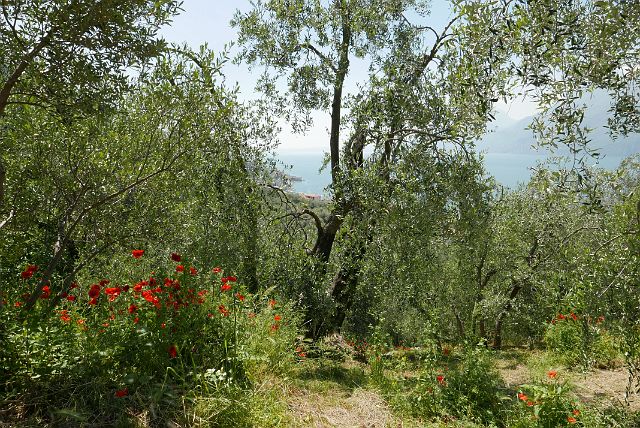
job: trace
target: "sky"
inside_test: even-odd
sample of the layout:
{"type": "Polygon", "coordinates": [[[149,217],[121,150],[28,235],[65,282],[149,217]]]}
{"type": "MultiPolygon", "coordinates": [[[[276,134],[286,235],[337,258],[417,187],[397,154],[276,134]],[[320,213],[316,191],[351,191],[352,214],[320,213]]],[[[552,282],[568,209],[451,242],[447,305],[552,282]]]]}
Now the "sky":
{"type": "MultiPolygon", "coordinates": [[[[227,47],[232,56],[237,50],[231,44],[236,38],[236,30],[230,26],[230,22],[237,10],[246,12],[252,8],[249,0],[184,0],[182,6],[183,12],[174,18],[170,26],[163,28],[160,33],[167,41],[175,43],[186,43],[194,49],[205,43],[215,52],[223,52],[227,47]]],[[[327,112],[318,112],[313,115],[314,125],[305,135],[294,134],[284,122],[280,137],[281,143],[278,149],[278,153],[321,153],[328,150],[328,136],[329,116],[327,112]]],[[[224,71],[229,85],[239,84],[240,97],[249,100],[253,95],[258,71],[249,71],[246,65],[228,64],[224,71]]],[[[496,105],[497,110],[516,120],[533,114],[535,110],[534,104],[526,100],[517,100],[507,105],[501,102],[496,105]]],[[[450,18],[449,2],[442,0],[433,0],[429,24],[435,28],[442,28],[450,18]]],[[[353,89],[356,82],[366,80],[366,69],[354,68],[348,77],[353,89]]],[[[347,90],[351,87],[346,85],[347,90]]]]}

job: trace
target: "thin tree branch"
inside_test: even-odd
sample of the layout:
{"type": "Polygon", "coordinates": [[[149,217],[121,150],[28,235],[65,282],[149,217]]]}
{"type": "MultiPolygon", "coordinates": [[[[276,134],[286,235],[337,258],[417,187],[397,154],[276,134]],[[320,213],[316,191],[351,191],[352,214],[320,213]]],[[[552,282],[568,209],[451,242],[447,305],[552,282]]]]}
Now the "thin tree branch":
{"type": "Polygon", "coordinates": [[[138,179],[126,186],[108,195],[82,210],[68,229],[60,233],[61,238],[54,254],[54,256],[46,268],[40,281],[26,303],[25,310],[28,310],[32,308],[40,295],[44,286],[48,283],[52,274],[69,242],[71,236],[84,217],[91,211],[107,203],[128,191],[146,182],[171,168],[178,159],[187,152],[184,149],[169,160],[164,162],[159,169],[143,177],[138,179]]]}
{"type": "Polygon", "coordinates": [[[338,73],[338,69],[335,65],[331,59],[324,54],[313,45],[308,42],[306,42],[299,45],[299,47],[303,48],[316,54],[326,65],[330,67],[333,72],[337,74],[338,73]]]}
{"type": "Polygon", "coordinates": [[[51,29],[32,49],[31,51],[24,56],[14,71],[3,84],[0,90],[0,116],[3,115],[10,95],[13,88],[32,61],[50,42],[53,34],[51,29]]]}
{"type": "Polygon", "coordinates": [[[626,270],[627,266],[625,265],[616,275],[606,288],[601,291],[598,295],[599,298],[601,298],[613,285],[617,280],[624,272],[626,270]]]}
{"type": "Polygon", "coordinates": [[[323,229],[322,222],[318,215],[316,213],[309,209],[304,209],[301,213],[302,215],[306,214],[313,218],[316,228],[319,234],[323,233],[323,229]]]}
{"type": "Polygon", "coordinates": [[[12,209],[9,214],[7,218],[1,222],[0,223],[0,229],[2,229],[13,217],[15,213],[15,209],[12,209]]]}
{"type": "Polygon", "coordinates": [[[603,243],[590,254],[591,257],[593,257],[602,249],[618,239],[619,239],[627,235],[631,235],[636,234],[640,232],[640,230],[629,230],[620,233],[614,236],[603,243]]]}

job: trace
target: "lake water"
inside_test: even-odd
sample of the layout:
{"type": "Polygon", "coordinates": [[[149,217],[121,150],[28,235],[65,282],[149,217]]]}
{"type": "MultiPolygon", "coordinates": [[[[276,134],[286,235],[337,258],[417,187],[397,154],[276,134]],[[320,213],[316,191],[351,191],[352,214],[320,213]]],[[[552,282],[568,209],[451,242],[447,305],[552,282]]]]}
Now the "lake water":
{"type": "MultiPolygon", "coordinates": [[[[293,183],[295,191],[312,194],[325,194],[324,190],[330,183],[330,172],[328,167],[319,173],[323,158],[322,154],[282,154],[277,157],[282,162],[280,166],[283,170],[285,165],[292,168],[286,170],[288,174],[302,178],[303,181],[293,183]]],[[[489,153],[485,155],[485,166],[488,172],[495,177],[497,181],[507,187],[514,188],[520,183],[526,183],[531,177],[531,168],[535,166],[537,162],[545,159],[547,155],[527,154],[489,153]]],[[[616,169],[624,157],[608,156],[598,162],[600,167],[608,169],[616,169]]]]}

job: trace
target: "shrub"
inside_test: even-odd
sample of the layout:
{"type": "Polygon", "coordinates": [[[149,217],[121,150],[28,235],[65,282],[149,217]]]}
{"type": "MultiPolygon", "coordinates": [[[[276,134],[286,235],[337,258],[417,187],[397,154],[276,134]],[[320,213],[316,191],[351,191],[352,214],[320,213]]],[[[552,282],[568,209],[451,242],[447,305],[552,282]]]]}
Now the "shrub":
{"type": "MultiPolygon", "coordinates": [[[[120,278],[102,279],[86,285],[73,284],[66,290],[54,293],[48,285],[33,309],[25,311],[23,301],[38,279],[36,268],[25,269],[18,287],[8,293],[0,314],[3,327],[2,370],[8,374],[3,387],[26,403],[39,394],[53,394],[54,399],[45,406],[31,405],[26,414],[55,415],[61,409],[78,408],[104,423],[116,423],[109,409],[131,407],[143,409],[154,403],[170,411],[171,407],[183,408],[178,398],[192,388],[203,393],[215,391],[218,397],[248,385],[260,373],[285,371],[296,358],[294,352],[299,323],[290,305],[282,304],[266,293],[249,295],[233,275],[225,275],[221,268],[208,269],[192,266],[175,254],[163,269],[145,274],[142,251],[132,251],[130,275],[138,279],[133,281],[120,278]],[[93,386],[90,393],[83,392],[88,382],[93,386]],[[51,303],[57,296],[61,300],[53,309],[51,303]],[[108,409],[101,415],[95,414],[101,408],[108,409]]],[[[158,419],[168,418],[156,412],[158,419]]]]}
{"type": "Polygon", "coordinates": [[[430,364],[425,361],[427,368],[419,378],[412,396],[412,401],[415,415],[423,417],[442,417],[448,415],[466,419],[485,424],[497,422],[500,410],[500,377],[495,369],[488,350],[482,347],[467,346],[463,351],[459,360],[449,357],[444,361],[445,365],[441,367],[436,359],[432,360],[430,364]]]}
{"type": "Polygon", "coordinates": [[[549,371],[547,380],[540,382],[524,385],[517,395],[518,404],[516,410],[518,417],[511,423],[515,427],[533,427],[552,428],[573,425],[579,423],[581,416],[581,411],[570,395],[570,390],[565,382],[559,382],[560,375],[555,371],[549,371]]]}
{"type": "Polygon", "coordinates": [[[614,365],[619,355],[619,347],[615,340],[603,327],[602,318],[597,318],[594,323],[588,318],[582,317],[572,312],[567,315],[559,313],[549,324],[545,333],[544,340],[548,350],[552,352],[562,363],[571,366],[580,365],[587,369],[595,366],[608,367],[614,365]]]}

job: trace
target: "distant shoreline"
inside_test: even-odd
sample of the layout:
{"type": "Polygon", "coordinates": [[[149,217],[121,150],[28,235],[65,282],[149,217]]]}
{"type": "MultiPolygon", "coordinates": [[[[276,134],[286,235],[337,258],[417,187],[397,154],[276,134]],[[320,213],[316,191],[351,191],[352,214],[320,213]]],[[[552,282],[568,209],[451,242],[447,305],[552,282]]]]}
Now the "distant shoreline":
{"type": "MultiPolygon", "coordinates": [[[[324,190],[331,184],[331,175],[328,169],[319,172],[323,162],[323,153],[318,153],[303,154],[278,154],[276,159],[291,167],[283,172],[290,180],[292,193],[312,195],[320,195],[324,200],[328,196],[324,190]]],[[[484,165],[487,173],[493,176],[498,183],[510,188],[516,188],[519,184],[527,182],[531,176],[531,168],[536,166],[538,161],[543,161],[550,156],[545,154],[535,153],[484,153],[484,165]]],[[[598,166],[604,169],[614,170],[626,156],[616,156],[608,155],[600,159],[598,166]]]]}

